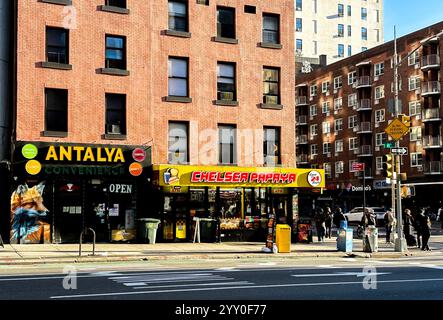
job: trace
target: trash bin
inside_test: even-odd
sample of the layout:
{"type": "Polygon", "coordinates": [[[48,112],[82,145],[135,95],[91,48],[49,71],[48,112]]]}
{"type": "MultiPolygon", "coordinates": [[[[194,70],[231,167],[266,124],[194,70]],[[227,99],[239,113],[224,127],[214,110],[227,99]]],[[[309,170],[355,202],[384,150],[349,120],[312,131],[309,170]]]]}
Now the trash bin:
{"type": "Polygon", "coordinates": [[[291,228],[289,225],[285,224],[277,224],[276,229],[276,243],[278,250],[279,253],[290,253],[291,251],[291,228]]]}
{"type": "Polygon", "coordinates": [[[209,218],[200,218],[200,240],[201,242],[212,243],[216,242],[216,236],[217,220],[209,218]]]}
{"type": "Polygon", "coordinates": [[[342,252],[351,253],[353,249],[353,229],[351,228],[341,228],[338,230],[337,243],[337,250],[342,252]]]}
{"type": "Polygon", "coordinates": [[[363,239],[363,252],[378,252],[378,229],[374,226],[368,226],[365,231],[363,239]]]}
{"type": "Polygon", "coordinates": [[[142,219],[138,219],[140,223],[139,224],[139,228],[138,232],[139,238],[142,242],[151,244],[155,244],[157,231],[160,221],[159,219],[149,218],[140,218],[142,219]]]}

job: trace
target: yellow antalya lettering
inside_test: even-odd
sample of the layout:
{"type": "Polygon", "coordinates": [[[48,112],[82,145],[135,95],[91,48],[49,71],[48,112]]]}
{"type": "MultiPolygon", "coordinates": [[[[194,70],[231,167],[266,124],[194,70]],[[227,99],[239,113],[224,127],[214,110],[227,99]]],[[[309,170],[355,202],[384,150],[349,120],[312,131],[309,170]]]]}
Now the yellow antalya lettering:
{"type": "Polygon", "coordinates": [[[107,155],[108,159],[107,158],[108,162],[113,162],[113,155],[115,151],[114,147],[113,149],[112,147],[111,149],[105,148],[105,151],[107,155]]]}
{"type": "Polygon", "coordinates": [[[55,148],[54,146],[50,146],[46,157],[46,161],[52,160],[57,161],[58,161],[57,152],[56,154],[55,148]]]}
{"type": "Polygon", "coordinates": [[[85,155],[83,161],[85,161],[85,162],[89,160],[94,162],[95,161],[94,156],[94,155],[91,148],[89,146],[86,150],[85,155]]]}
{"type": "Polygon", "coordinates": [[[101,154],[102,148],[98,148],[97,151],[97,161],[100,162],[106,162],[106,158],[104,157],[102,157],[102,152],[101,154]]]}
{"type": "Polygon", "coordinates": [[[117,151],[115,157],[114,162],[120,162],[124,163],[125,161],[123,154],[121,149],[117,149],[117,151]]]}
{"type": "Polygon", "coordinates": [[[66,147],[61,146],[60,149],[60,161],[63,161],[66,157],[66,160],[71,161],[72,161],[72,148],[70,147],[64,148],[66,147]]]}
{"type": "Polygon", "coordinates": [[[78,161],[82,161],[82,151],[86,148],[82,147],[74,147],[73,149],[77,154],[76,160],[78,161]]]}

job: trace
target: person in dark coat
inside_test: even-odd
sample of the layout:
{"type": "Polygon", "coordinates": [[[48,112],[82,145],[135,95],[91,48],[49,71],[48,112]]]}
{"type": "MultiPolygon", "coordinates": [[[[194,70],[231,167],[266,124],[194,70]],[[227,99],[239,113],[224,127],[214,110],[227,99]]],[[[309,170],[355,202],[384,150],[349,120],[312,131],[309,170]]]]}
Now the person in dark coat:
{"type": "Polygon", "coordinates": [[[421,250],[425,251],[430,251],[430,249],[428,243],[431,233],[431,222],[429,216],[425,215],[425,214],[424,210],[419,210],[421,211],[417,214],[416,223],[418,227],[419,227],[422,238],[422,243],[421,250]]]}
{"type": "Polygon", "coordinates": [[[333,219],[333,223],[335,224],[336,228],[340,228],[340,225],[341,221],[346,221],[346,217],[343,213],[342,209],[339,207],[338,206],[334,214],[333,219]]]}
{"type": "Polygon", "coordinates": [[[326,238],[331,238],[332,230],[332,225],[333,215],[330,207],[326,207],[325,218],[325,222],[326,238]]]}
{"type": "Polygon", "coordinates": [[[320,242],[324,242],[325,232],[325,217],[324,210],[321,208],[317,208],[316,211],[314,218],[315,220],[317,232],[318,240],[320,242]]]}
{"type": "Polygon", "coordinates": [[[403,230],[408,247],[409,246],[416,246],[417,242],[416,239],[413,234],[413,227],[414,223],[413,218],[409,209],[405,209],[403,216],[403,230]]]}
{"type": "Polygon", "coordinates": [[[360,223],[363,228],[366,229],[366,227],[371,226],[371,225],[374,226],[376,225],[376,218],[374,212],[374,210],[369,208],[365,208],[365,211],[363,215],[360,223]]]}

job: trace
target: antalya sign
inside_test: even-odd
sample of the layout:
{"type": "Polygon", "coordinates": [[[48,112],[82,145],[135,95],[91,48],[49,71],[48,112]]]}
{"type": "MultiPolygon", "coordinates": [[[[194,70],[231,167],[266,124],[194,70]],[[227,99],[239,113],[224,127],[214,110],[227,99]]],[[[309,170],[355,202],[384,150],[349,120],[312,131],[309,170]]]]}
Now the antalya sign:
{"type": "Polygon", "coordinates": [[[121,148],[107,148],[109,147],[102,148],[100,147],[96,148],[80,146],[50,146],[47,152],[45,159],[47,161],[64,161],[91,162],[114,163],[125,163],[125,159],[121,148]]]}

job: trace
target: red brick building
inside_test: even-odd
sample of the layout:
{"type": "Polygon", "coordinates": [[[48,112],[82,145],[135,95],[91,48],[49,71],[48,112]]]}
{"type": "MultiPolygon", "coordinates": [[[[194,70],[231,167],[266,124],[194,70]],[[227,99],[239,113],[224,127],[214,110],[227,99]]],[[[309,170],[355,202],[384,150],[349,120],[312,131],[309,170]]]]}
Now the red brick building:
{"type": "MultiPolygon", "coordinates": [[[[328,197],[329,204],[340,205],[348,209],[362,205],[362,172],[353,172],[351,166],[354,161],[364,163],[366,167],[365,175],[368,200],[368,204],[374,206],[390,206],[390,186],[385,184],[385,179],[382,175],[382,156],[390,152],[383,145],[392,139],[385,133],[386,126],[392,121],[394,112],[394,42],[392,41],[299,77],[296,81],[297,137],[297,165],[304,167],[316,167],[325,168],[327,176],[328,197]]],[[[441,121],[443,114],[441,107],[441,39],[435,37],[443,28],[442,22],[402,37],[397,40],[399,59],[399,93],[400,107],[397,113],[411,116],[411,131],[400,140],[400,146],[408,148],[410,154],[402,157],[402,172],[407,173],[407,185],[416,187],[416,196],[404,200],[406,206],[432,206],[435,210],[442,200],[441,189],[443,166],[441,121]],[[408,57],[416,49],[414,53],[408,57]]]]}
{"type": "MultiPolygon", "coordinates": [[[[150,168],[151,164],[195,165],[222,165],[245,167],[295,167],[295,111],[294,107],[295,79],[293,26],[294,1],[188,0],[137,1],[133,0],[34,0],[15,2],[15,42],[16,46],[12,159],[15,186],[46,181],[45,202],[50,212],[46,219],[51,228],[52,242],[76,241],[82,227],[93,226],[102,240],[120,237],[118,230],[134,230],[133,217],[155,216],[171,229],[162,232],[174,238],[180,224],[190,225],[191,219],[199,210],[208,215],[210,210],[207,204],[220,195],[204,187],[194,192],[186,187],[174,192],[187,203],[176,205],[173,195],[165,201],[164,194],[150,198],[145,195],[157,188],[158,180],[150,168]],[[196,208],[191,208],[190,199],[201,201],[196,208]],[[161,214],[173,210],[168,221],[161,214]],[[112,190],[121,190],[118,195],[111,194],[112,190]]],[[[270,201],[269,191],[252,190],[247,193],[252,202],[247,204],[245,190],[232,190],[221,196],[236,198],[230,202],[242,208],[241,217],[252,204],[261,210],[261,201],[270,201]]],[[[285,199],[283,204],[275,204],[287,214],[290,209],[289,200],[285,199]]],[[[182,237],[190,238],[189,226],[182,237]]]]}

